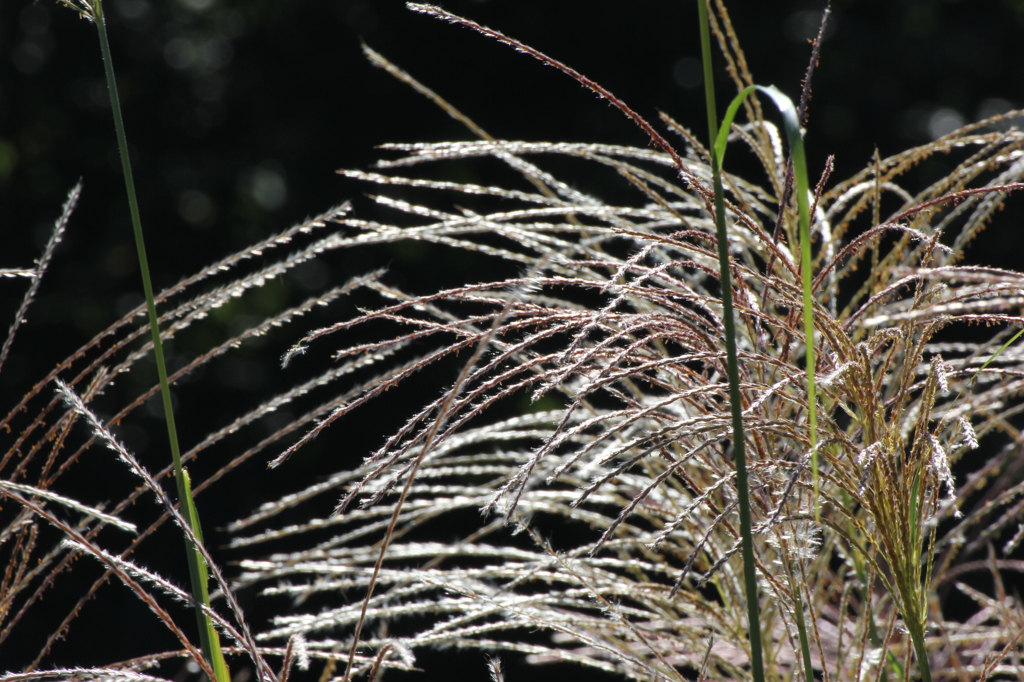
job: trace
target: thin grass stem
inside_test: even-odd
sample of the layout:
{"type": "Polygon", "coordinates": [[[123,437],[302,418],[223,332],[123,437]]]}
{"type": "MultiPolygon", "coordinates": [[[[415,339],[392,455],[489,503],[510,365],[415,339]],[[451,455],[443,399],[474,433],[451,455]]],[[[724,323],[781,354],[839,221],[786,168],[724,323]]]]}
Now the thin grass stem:
{"type": "MultiPolygon", "coordinates": [[[[725,220],[725,203],[721,167],[720,149],[716,141],[721,137],[718,130],[713,75],[711,67],[710,35],[706,0],[698,0],[706,101],[712,157],[711,162],[714,190],[714,201],[722,304],[727,356],[727,369],[732,420],[732,429],[740,519],[752,673],[755,682],[763,682],[765,678],[763,660],[757,582],[755,568],[742,402],[740,393],[736,335],[733,304],[728,235],[725,220]]],[[[727,132],[730,126],[727,122],[722,128],[727,132]]]]}
{"type": "MultiPolygon", "coordinates": [[[[198,539],[202,536],[188,478],[182,465],[165,360],[143,234],[140,215],[114,71],[101,0],[92,0],[92,12],[97,28],[117,138],[149,320],[167,430],[182,513],[198,539]]],[[[229,682],[231,678],[219,642],[219,638],[211,620],[203,610],[203,606],[209,607],[208,570],[205,562],[195,546],[186,537],[186,550],[198,627],[204,656],[213,669],[218,682],[229,682]]]]}

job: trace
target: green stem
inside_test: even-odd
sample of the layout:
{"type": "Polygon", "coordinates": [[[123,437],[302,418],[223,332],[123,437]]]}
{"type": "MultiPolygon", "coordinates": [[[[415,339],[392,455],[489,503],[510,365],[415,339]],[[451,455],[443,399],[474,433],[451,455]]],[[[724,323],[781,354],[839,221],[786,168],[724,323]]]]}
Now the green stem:
{"type": "Polygon", "coordinates": [[[904,619],[913,644],[923,682],[930,682],[931,678],[924,633],[927,622],[927,608],[924,587],[920,581],[920,570],[922,550],[920,535],[920,503],[922,470],[919,464],[912,483],[909,516],[910,534],[910,557],[903,572],[906,576],[906,584],[903,590],[902,599],[904,603],[904,619]]]}
{"type": "Polygon", "coordinates": [[[763,665],[758,593],[755,569],[744,431],[740,391],[729,253],[724,207],[724,196],[719,155],[714,147],[718,136],[710,45],[710,36],[706,0],[698,0],[707,112],[712,150],[712,167],[719,262],[727,356],[727,366],[739,505],[745,589],[749,627],[751,665],[754,682],[764,682],[765,677],[763,665]]]}
{"type": "MultiPolygon", "coordinates": [[[[183,469],[176,429],[165,359],[143,235],[140,216],[111,55],[106,30],[101,0],[93,0],[92,7],[99,38],[125,182],[137,252],[150,325],[168,436],[181,511],[186,521],[197,539],[202,543],[202,536],[187,474],[183,469]]],[[[207,661],[213,668],[217,682],[230,682],[230,675],[219,644],[219,638],[210,618],[203,612],[203,606],[209,607],[208,584],[208,568],[199,550],[186,537],[186,549],[193,595],[202,648],[207,661]]]]}
{"type": "Polygon", "coordinates": [[[792,572],[790,574],[790,588],[793,594],[793,600],[794,614],[797,626],[805,677],[806,682],[815,682],[808,633],[804,615],[804,603],[800,593],[800,586],[793,578],[792,572]]]}
{"type": "MultiPolygon", "coordinates": [[[[808,183],[805,158],[797,113],[791,99],[773,86],[766,87],[754,85],[744,88],[730,103],[712,150],[712,165],[716,190],[716,222],[718,230],[720,263],[724,257],[722,245],[726,237],[724,221],[724,197],[720,197],[721,185],[721,164],[723,163],[732,122],[746,97],[755,92],[761,92],[773,100],[783,117],[793,160],[799,213],[803,268],[803,287],[806,355],[808,374],[808,403],[811,456],[814,478],[816,519],[818,514],[817,493],[817,430],[814,367],[813,323],[811,290],[812,285],[809,231],[808,183]]],[[[739,459],[737,456],[738,482],[741,504],[741,524],[743,523],[742,502],[748,494],[746,483],[745,458],[741,477],[739,459]]],[[[802,615],[803,606],[797,594],[794,605],[798,612],[797,625],[803,644],[808,636],[802,615]]],[[[730,399],[734,406],[734,430],[739,397],[738,384],[734,395],[730,376],[730,399]]],[[[812,670],[809,647],[802,644],[805,674],[812,670]]],[[[735,339],[729,340],[730,320],[726,320],[727,348],[735,354],[735,339]]],[[[729,281],[723,271],[723,288],[729,281]]]]}
{"type": "Polygon", "coordinates": [[[909,629],[918,662],[919,671],[923,682],[931,682],[930,667],[927,650],[924,638],[924,633],[917,629],[909,629]]]}

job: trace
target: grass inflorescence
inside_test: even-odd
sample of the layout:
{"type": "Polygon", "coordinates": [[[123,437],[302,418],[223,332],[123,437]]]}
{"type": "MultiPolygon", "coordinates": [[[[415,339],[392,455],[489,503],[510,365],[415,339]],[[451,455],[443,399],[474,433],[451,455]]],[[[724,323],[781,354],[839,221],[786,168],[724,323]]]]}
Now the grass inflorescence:
{"type": "MultiPolygon", "coordinates": [[[[0,679],[158,679],[169,660],[191,660],[210,674],[210,654],[194,644],[173,602],[195,606],[221,634],[232,670],[248,666],[260,680],[281,682],[308,669],[323,680],[369,679],[417,667],[417,652],[438,646],[517,654],[534,663],[569,662],[636,680],[751,679],[900,680],[1021,678],[1024,610],[1003,579],[1024,566],[1015,556],[1024,533],[1019,418],[1024,360],[1016,348],[1024,273],[971,264],[968,244],[1024,184],[1024,132],[1002,124],[1020,111],[981,121],[835,180],[829,159],[814,188],[801,153],[809,79],[797,107],[777,89],[755,86],[723,2],[707,18],[739,95],[722,123],[709,105],[710,144],[665,113],[656,126],[592,79],[514,38],[432,6],[411,3],[410,9],[465,27],[554,67],[611,103],[638,126],[651,146],[501,140],[369,46],[370,61],[445,108],[475,140],[387,145],[375,169],[339,171],[371,188],[371,200],[399,216],[392,225],[363,218],[344,205],[234,254],[155,296],[161,338],[171,339],[227,303],[329,250],[360,251],[408,240],[485,259],[511,275],[410,294],[378,269],[251,324],[168,375],[170,384],[254,338],[346,296],[359,297],[355,314],[302,334],[281,361],[286,376],[322,363],[312,351],[329,346],[335,362],[210,434],[180,456],[184,465],[276,412],[321,395],[320,403],[282,423],[194,486],[197,494],[254,456],[281,468],[319,436],[355,427],[365,405],[429,372],[445,382],[360,462],[263,505],[229,525],[231,551],[244,557],[231,570],[201,541],[189,502],[180,511],[161,488],[176,466],[150,472],[119,442],[115,429],[159,389],[155,385],[114,413],[96,414],[97,396],[154,351],[140,305],[37,382],[2,420],[0,546],[8,563],[0,589],[0,648],[83,553],[99,562],[103,573],[60,616],[29,667],[0,679]],[[54,642],[73,630],[77,612],[112,578],[142,599],[180,645],[100,668],[48,667],[54,642]],[[217,585],[211,608],[132,557],[168,518],[179,525],[217,585]],[[94,505],[61,493],[67,472],[101,445],[140,482],[94,505]],[[634,190],[634,201],[609,203],[544,168],[553,157],[591,164],[634,190]],[[434,180],[424,166],[485,161],[507,168],[506,185],[434,180]],[[235,594],[252,591],[283,607],[267,622],[250,622],[235,594]],[[949,172],[920,188],[907,181],[908,171],[937,154],[952,161],[949,172]],[[747,149],[759,163],[759,178],[734,174],[722,158],[732,147],[747,149]],[[131,504],[147,496],[160,504],[146,524],[125,519],[131,504]],[[947,612],[943,598],[955,591],[975,606],[968,618],[947,612]],[[980,570],[991,576],[995,594],[986,594],[962,577],[980,570]],[[777,103],[784,112],[782,130],[767,112],[777,103]],[[302,246],[275,261],[271,256],[293,241],[302,246]]],[[[12,337],[74,209],[74,189],[37,268],[9,272],[34,280],[12,337]]],[[[508,677],[497,658],[490,658],[492,679],[508,677]]]]}

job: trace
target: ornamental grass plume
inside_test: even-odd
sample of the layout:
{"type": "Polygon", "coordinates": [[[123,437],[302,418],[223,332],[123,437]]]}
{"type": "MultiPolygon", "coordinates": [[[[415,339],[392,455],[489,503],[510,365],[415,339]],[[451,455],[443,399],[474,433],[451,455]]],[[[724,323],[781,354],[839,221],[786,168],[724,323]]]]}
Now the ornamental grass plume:
{"type": "MultiPolygon", "coordinates": [[[[186,462],[287,406],[319,400],[196,483],[197,494],[253,456],[287,471],[292,456],[313,440],[359,428],[368,403],[429,377],[443,382],[359,463],[265,503],[229,525],[235,566],[206,551],[219,588],[211,611],[233,670],[247,665],[261,681],[305,674],[324,680],[372,679],[418,668],[417,655],[428,648],[468,649],[536,663],[571,662],[627,680],[743,680],[751,677],[718,256],[709,150],[689,128],[662,113],[665,147],[498,140],[401,68],[367,47],[371,61],[441,105],[477,138],[466,141],[386,144],[375,169],[340,171],[365,185],[394,222],[369,221],[343,205],[214,264],[159,295],[165,338],[173,338],[223,304],[329,249],[359,252],[400,241],[427,244],[493,262],[494,278],[425,292],[403,291],[385,271],[372,270],[304,303],[256,322],[172,373],[171,382],[252,338],[348,296],[360,305],[355,314],[304,334],[282,358],[283,374],[312,376],[217,430],[182,455],[186,462]],[[634,201],[610,203],[546,168],[592,167],[633,188],[634,201]],[[488,163],[507,169],[506,184],[483,185],[430,179],[424,165],[488,163]],[[235,594],[257,594],[277,611],[266,624],[246,618],[235,594]],[[260,259],[294,240],[303,246],[274,262],[260,259]]],[[[754,94],[729,135],[730,146],[751,151],[764,179],[723,171],[763,653],[768,679],[808,679],[800,637],[806,631],[812,675],[822,680],[1022,679],[1024,608],[1005,580],[1019,571],[1024,508],[1019,418],[1024,358],[1014,344],[1024,302],[1024,273],[971,264],[968,245],[1024,183],[1024,132],[1003,125],[1022,112],[994,116],[835,180],[829,160],[810,196],[819,485],[817,501],[812,471],[797,201],[789,185],[784,138],[754,94]],[[936,154],[952,160],[952,170],[921,189],[909,188],[908,171],[936,154]],[[968,618],[946,611],[953,592],[975,605],[968,618]],[[992,594],[964,579],[976,571],[991,576],[992,594]]],[[[111,430],[158,389],[101,418],[88,411],[97,395],[151,352],[139,307],[58,366],[3,418],[1,547],[8,565],[0,590],[0,648],[80,555],[91,555],[105,572],[61,617],[30,669],[0,679],[162,679],[168,661],[203,659],[180,625],[189,595],[132,559],[132,552],[171,515],[168,502],[154,493],[171,469],[146,473],[140,487],[111,493],[104,509],[58,495],[62,475],[92,448],[119,447],[111,430]],[[42,666],[55,640],[66,634],[82,604],[112,578],[140,596],[179,641],[177,647],[86,670],[42,666]],[[135,500],[149,496],[161,503],[148,526],[122,519],[135,500]]],[[[738,92],[754,84],[724,4],[716,1],[711,26],[738,92]]],[[[476,30],[546,62],[595,90],[601,86],[520,42],[429,5],[410,8],[476,30]]],[[[493,679],[515,678],[491,657],[493,679]]],[[[598,90],[617,107],[640,118],[607,90],[598,90]]]]}

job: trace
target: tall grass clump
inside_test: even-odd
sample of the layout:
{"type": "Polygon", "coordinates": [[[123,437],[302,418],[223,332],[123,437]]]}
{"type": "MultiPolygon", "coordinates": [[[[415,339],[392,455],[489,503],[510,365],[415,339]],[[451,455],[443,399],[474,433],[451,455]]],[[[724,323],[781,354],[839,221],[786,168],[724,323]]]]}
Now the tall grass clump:
{"type": "MultiPolygon", "coordinates": [[[[1024,508],[1019,417],[1024,365],[1015,344],[1024,300],[1024,273],[971,264],[968,245],[1024,183],[1024,132],[998,125],[1021,112],[991,118],[888,158],[877,157],[848,179],[834,179],[829,158],[811,189],[800,159],[810,71],[797,109],[778,90],[756,87],[723,2],[706,18],[738,93],[722,123],[709,105],[710,144],[665,113],[657,128],[590,78],[515,39],[426,4],[409,8],[475,31],[555,67],[613,104],[640,127],[640,146],[498,140],[415,78],[367,46],[369,60],[441,105],[475,137],[465,142],[387,144],[376,169],[340,171],[367,186],[394,223],[365,219],[341,206],[215,264],[157,296],[164,339],[183,334],[216,308],[328,249],[363,251],[400,242],[419,242],[492,262],[496,278],[428,291],[404,291],[378,270],[256,323],[171,373],[171,383],[252,338],[348,295],[359,300],[356,314],[302,335],[282,359],[283,373],[309,372],[312,377],[224,425],[181,455],[186,464],[207,450],[222,458],[197,493],[255,456],[286,472],[292,456],[316,438],[365,427],[366,405],[429,378],[434,393],[359,463],[266,503],[229,525],[231,551],[245,556],[231,571],[205,550],[222,602],[201,609],[220,630],[232,668],[249,667],[260,680],[284,681],[294,665],[326,680],[369,679],[417,667],[417,653],[436,647],[510,653],[534,663],[568,662],[634,680],[804,680],[1019,679],[1024,676],[1024,608],[1005,579],[1019,571],[1024,508]],[[634,189],[634,201],[609,203],[545,168],[594,167],[634,189]],[[488,186],[432,179],[422,165],[488,162],[507,168],[508,183],[488,186]],[[228,438],[273,412],[315,396],[320,400],[239,454],[228,438]],[[268,622],[250,623],[234,595],[254,592],[279,609],[268,622]],[[937,154],[952,162],[948,173],[919,187],[908,172],[937,154]],[[741,178],[722,159],[746,150],[760,169],[741,178]],[[294,239],[306,245],[272,264],[257,258],[294,239]],[[790,136],[778,127],[767,101],[782,102],[790,136]],[[973,605],[968,615],[947,609],[952,594],[973,605]],[[987,573],[991,594],[964,577],[987,573]],[[330,224],[338,230],[318,239],[311,234],[330,224]]],[[[210,672],[172,605],[196,600],[130,556],[168,518],[180,519],[161,487],[172,467],[148,473],[111,433],[158,388],[99,418],[90,406],[118,376],[135,370],[152,349],[140,306],[40,380],[4,419],[2,548],[9,563],[0,592],[0,645],[83,553],[98,562],[103,572],[54,628],[31,667],[0,679],[172,676],[171,662],[190,659],[210,672]],[[179,641],[178,648],[86,670],[42,665],[81,607],[111,576],[144,600],[179,641]],[[59,494],[65,473],[108,446],[143,483],[105,506],[59,494]],[[146,524],[127,522],[143,495],[161,504],[146,524]]],[[[71,199],[55,229],[54,245],[73,208],[71,199]]],[[[28,274],[37,282],[47,258],[28,274]]]]}

